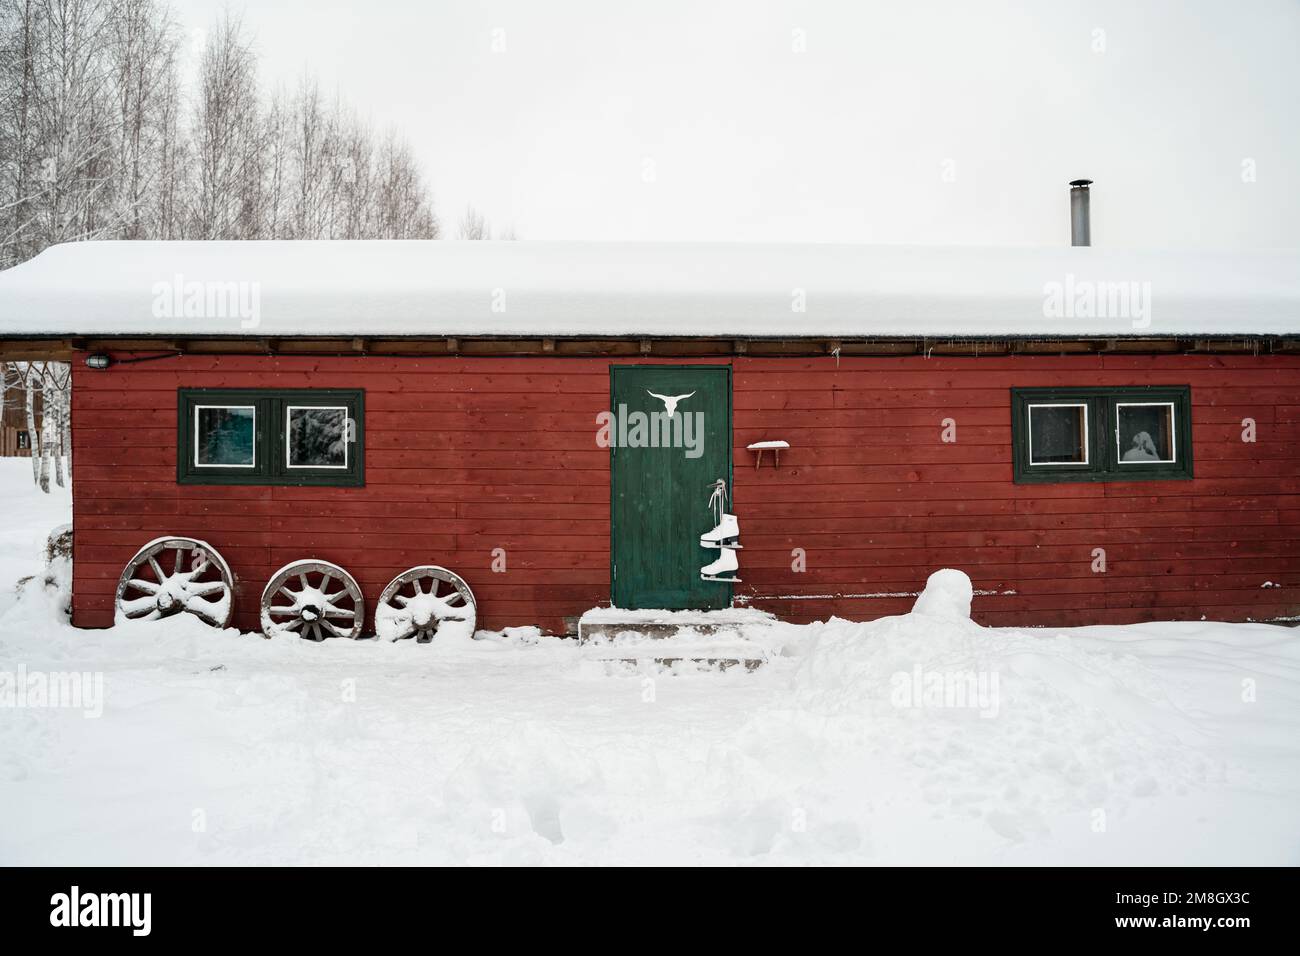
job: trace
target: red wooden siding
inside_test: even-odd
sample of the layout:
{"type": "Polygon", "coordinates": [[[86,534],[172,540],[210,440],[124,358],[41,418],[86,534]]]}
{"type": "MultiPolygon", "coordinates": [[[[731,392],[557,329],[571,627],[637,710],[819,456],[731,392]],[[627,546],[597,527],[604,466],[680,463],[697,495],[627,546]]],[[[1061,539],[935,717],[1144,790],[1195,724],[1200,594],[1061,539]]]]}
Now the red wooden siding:
{"type": "MultiPolygon", "coordinates": [[[[839,615],[861,619],[907,610],[913,599],[846,596],[915,591],[937,567],[961,567],[990,595],[976,597],[976,618],[985,623],[1057,625],[1170,618],[1270,619],[1300,614],[1300,356],[1102,356],[1068,357],[749,359],[734,360],[735,502],[745,537],[739,598],[798,621],[839,615]],[[1010,387],[1181,383],[1192,386],[1196,481],[1016,486],[1011,481],[1010,387]],[[761,439],[787,439],[780,469],[755,470],[746,444],[761,439]],[[1258,443],[1242,444],[1240,421],[1247,416],[1258,422],[1258,443]],[[1091,573],[1092,550],[1106,548],[1108,573],[1091,573]],[[957,421],[957,443],[940,442],[942,419],[957,421]],[[807,572],[791,571],[791,548],[807,552],[807,572]]],[[[446,358],[183,356],[93,371],[74,364],[74,622],[85,627],[111,624],[113,590],[124,562],[149,538],[172,533],[205,538],[223,552],[239,579],[236,625],[255,630],[257,599],[271,572],[290,560],[313,556],[337,562],[355,574],[370,603],[393,575],[417,563],[441,562],[467,577],[479,598],[482,627],[535,623],[558,632],[568,617],[609,599],[609,461],[595,442],[596,414],[609,406],[609,360],[593,358],[446,358]],[[366,488],[181,486],[176,483],[176,388],[181,387],[366,388],[366,488]],[[507,573],[491,572],[494,548],[506,549],[507,573]]]]}
{"type": "Polygon", "coordinates": [[[981,623],[1062,625],[1168,619],[1266,620],[1300,612],[1300,356],[1019,356],[1018,357],[755,359],[735,363],[735,442],[738,449],[761,439],[785,439],[793,446],[775,471],[768,452],[762,471],[754,471],[752,454],[737,450],[736,505],[743,524],[742,594],[758,607],[795,620],[872,617],[910,610],[913,597],[848,598],[841,595],[915,592],[936,567],[967,570],[977,589],[998,593],[976,597],[974,614],[981,623]],[[1191,385],[1195,481],[1015,485],[1012,476],[1009,390],[1013,387],[1132,385],[1191,385]],[[1248,417],[1258,422],[1257,443],[1243,444],[1241,420],[1248,417]],[[799,546],[807,552],[807,572],[793,574],[791,550],[799,546]],[[1106,549],[1107,573],[1092,572],[1093,549],[1106,549]],[[956,443],[941,442],[943,419],[956,421],[956,443]]]}

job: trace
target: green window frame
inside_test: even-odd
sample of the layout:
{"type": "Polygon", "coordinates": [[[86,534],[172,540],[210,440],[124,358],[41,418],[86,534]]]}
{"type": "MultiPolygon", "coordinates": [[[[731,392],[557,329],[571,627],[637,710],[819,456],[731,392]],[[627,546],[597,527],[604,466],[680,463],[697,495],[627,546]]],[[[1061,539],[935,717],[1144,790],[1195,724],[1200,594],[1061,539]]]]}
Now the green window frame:
{"type": "Polygon", "coordinates": [[[364,486],[364,389],[178,389],[177,481],[181,484],[224,485],[364,486]],[[343,412],[342,461],[334,463],[294,461],[294,423],[304,421],[312,410],[335,410],[343,412]],[[248,443],[249,461],[210,462],[211,447],[200,448],[200,435],[210,435],[202,423],[205,416],[211,416],[210,430],[219,421],[231,426],[236,457],[248,443]],[[251,417],[251,426],[243,424],[251,417]]]}
{"type": "Polygon", "coordinates": [[[1189,386],[1127,386],[1075,388],[1015,388],[1011,389],[1013,462],[1013,475],[1015,483],[1050,483],[1092,481],[1117,482],[1152,480],[1189,480],[1193,478],[1191,394],[1189,386]],[[1034,454],[1031,424],[1035,409],[1065,406],[1081,409],[1081,460],[1041,460],[1034,454]],[[1125,409],[1148,408],[1157,421],[1163,418],[1156,441],[1146,431],[1132,432],[1139,424],[1124,424],[1125,409]],[[1130,449],[1120,447],[1126,437],[1130,442],[1130,449]]]}

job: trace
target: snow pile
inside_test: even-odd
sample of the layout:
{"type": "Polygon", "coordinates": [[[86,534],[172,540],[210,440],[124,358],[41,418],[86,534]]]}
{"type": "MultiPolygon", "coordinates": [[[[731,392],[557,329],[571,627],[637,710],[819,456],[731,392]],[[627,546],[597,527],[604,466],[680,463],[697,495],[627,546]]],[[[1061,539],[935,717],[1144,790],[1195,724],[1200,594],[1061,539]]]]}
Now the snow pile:
{"type": "Polygon", "coordinates": [[[913,614],[963,621],[970,621],[973,586],[968,576],[959,570],[943,569],[930,574],[924,589],[918,597],[913,608],[913,614]]]}
{"type": "MultiPolygon", "coordinates": [[[[896,682],[902,695],[911,686],[896,675],[912,675],[917,664],[954,669],[959,663],[984,670],[986,688],[991,682],[990,661],[982,656],[992,650],[989,633],[969,619],[973,590],[969,577],[958,570],[940,570],[931,575],[910,614],[884,618],[864,624],[833,620],[827,625],[810,625],[815,634],[808,643],[793,683],[794,700],[798,706],[818,713],[869,713],[881,704],[891,708],[890,695],[896,682]]],[[[975,689],[979,690],[977,669],[975,689]]]]}
{"type": "MultiPolygon", "coordinates": [[[[969,620],[971,584],[962,572],[942,571],[932,576],[912,613],[865,623],[837,621],[811,626],[814,631],[783,703],[752,723],[743,746],[763,753],[781,746],[805,749],[837,785],[827,788],[826,814],[851,812],[843,796],[914,818],[919,807],[932,825],[974,823],[1013,843],[1051,835],[1051,822],[1076,816],[1080,835],[1102,828],[1144,801],[1179,799],[1212,787],[1244,785],[1253,774],[1223,750],[1221,719],[1254,716],[1241,694],[1242,672],[1208,663],[1224,651],[1191,639],[1162,646],[1160,651],[1190,656],[1191,674],[1152,654],[1138,637],[1148,628],[1176,628],[1181,635],[1195,626],[1151,625],[1140,628],[1099,628],[1060,632],[981,628],[969,620]],[[1101,641],[1082,639],[1080,632],[1103,632],[1114,637],[1101,641]]],[[[1282,672],[1290,679],[1272,713],[1297,726],[1297,642],[1278,648],[1289,633],[1279,628],[1217,625],[1229,629],[1242,668],[1261,666],[1246,650],[1263,635],[1289,659],[1282,672]]],[[[1289,771],[1299,769],[1291,746],[1289,771]]]]}

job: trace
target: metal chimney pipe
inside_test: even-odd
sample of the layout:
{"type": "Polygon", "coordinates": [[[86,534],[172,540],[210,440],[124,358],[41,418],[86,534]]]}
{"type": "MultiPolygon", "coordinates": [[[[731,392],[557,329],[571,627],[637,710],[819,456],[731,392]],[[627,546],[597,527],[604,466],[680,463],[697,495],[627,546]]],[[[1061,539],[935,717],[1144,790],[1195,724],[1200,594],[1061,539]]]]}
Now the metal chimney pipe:
{"type": "Polygon", "coordinates": [[[1090,186],[1093,181],[1085,179],[1070,181],[1071,238],[1073,246],[1090,246],[1090,186]]]}

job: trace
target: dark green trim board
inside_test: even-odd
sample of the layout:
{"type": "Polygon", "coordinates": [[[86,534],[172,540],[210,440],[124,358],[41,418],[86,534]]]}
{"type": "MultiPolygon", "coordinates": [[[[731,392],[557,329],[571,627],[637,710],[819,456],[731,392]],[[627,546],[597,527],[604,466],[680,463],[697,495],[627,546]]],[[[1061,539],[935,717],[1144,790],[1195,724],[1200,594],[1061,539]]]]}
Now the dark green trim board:
{"type": "Polygon", "coordinates": [[[677,416],[703,413],[698,434],[701,440],[698,457],[689,457],[683,447],[635,447],[610,443],[611,601],[616,607],[704,610],[731,606],[732,584],[701,581],[698,570],[717,559],[720,551],[699,547],[699,536],[714,527],[708,505],[710,483],[722,476],[732,488],[732,370],[730,365],[611,365],[609,410],[617,418],[622,404],[629,414],[665,411],[665,405],[646,391],[668,396],[694,395],[677,403],[677,416]]]}
{"type": "Polygon", "coordinates": [[[217,485],[364,486],[364,389],[178,389],[177,480],[180,484],[217,485]],[[354,426],[345,468],[288,468],[285,463],[287,438],[286,413],[289,407],[345,407],[354,426]],[[255,410],[254,463],[252,467],[229,467],[199,466],[195,461],[195,409],[202,406],[252,406],[255,410]]]}
{"type": "Polygon", "coordinates": [[[1013,473],[1015,483],[1114,482],[1157,480],[1190,480],[1193,476],[1193,460],[1190,386],[1124,386],[1118,387],[1053,388],[1019,388],[1011,390],[1013,473]],[[1084,464],[1030,464],[1029,407],[1040,404],[1079,404],[1086,408],[1088,462],[1084,464]],[[1117,411],[1119,406],[1132,403],[1169,404],[1174,408],[1174,461],[1156,463],[1124,462],[1117,446],[1117,411]]]}

